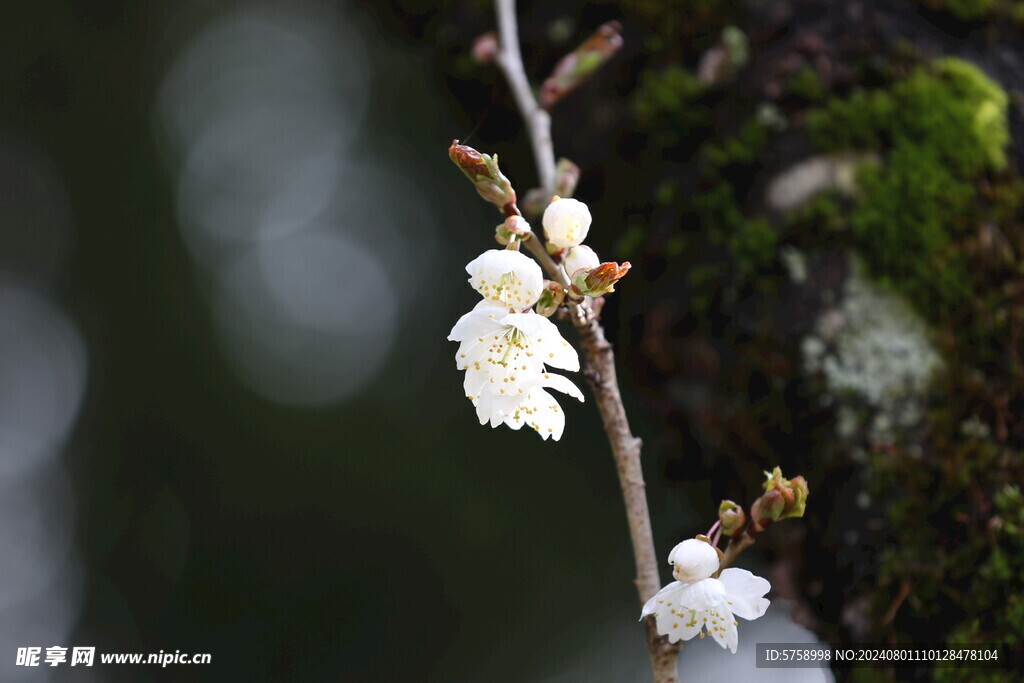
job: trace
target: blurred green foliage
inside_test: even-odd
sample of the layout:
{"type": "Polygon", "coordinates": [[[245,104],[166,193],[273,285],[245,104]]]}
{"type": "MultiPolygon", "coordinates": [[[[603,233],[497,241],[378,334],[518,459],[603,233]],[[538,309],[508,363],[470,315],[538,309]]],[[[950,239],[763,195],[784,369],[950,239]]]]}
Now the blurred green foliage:
{"type": "Polygon", "coordinates": [[[856,91],[846,99],[834,99],[808,115],[808,127],[816,144],[825,151],[866,148],[887,151],[886,164],[864,167],[860,174],[861,195],[849,222],[874,276],[902,292],[933,317],[940,310],[962,303],[970,294],[966,259],[954,245],[973,226],[978,182],[983,173],[1006,168],[1005,147],[1009,140],[1007,117],[1008,96],[974,66],[952,57],[920,68],[888,88],[856,91]]]}

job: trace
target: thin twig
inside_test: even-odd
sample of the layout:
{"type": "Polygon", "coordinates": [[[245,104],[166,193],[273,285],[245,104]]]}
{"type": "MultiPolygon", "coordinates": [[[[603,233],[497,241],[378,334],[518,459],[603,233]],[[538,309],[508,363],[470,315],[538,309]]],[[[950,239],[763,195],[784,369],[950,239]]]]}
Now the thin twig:
{"type": "MultiPolygon", "coordinates": [[[[616,375],[614,353],[589,305],[569,305],[573,323],[578,332],[585,362],[584,373],[593,392],[614,457],[625,505],[636,569],[635,581],[641,605],[661,588],[640,457],[642,441],[632,434],[622,401],[616,375]]],[[[509,83],[530,136],[542,189],[549,195],[553,192],[555,177],[555,159],[550,130],[550,115],[538,106],[524,69],[519,47],[515,0],[495,0],[500,37],[498,63],[509,83]]],[[[677,683],[677,646],[658,634],[654,617],[645,619],[648,649],[655,681],[659,683],[677,683]]],[[[563,270],[546,251],[538,234],[524,242],[553,279],[567,287],[568,281],[563,270]]]]}
{"type": "Polygon", "coordinates": [[[519,43],[515,0],[496,0],[497,17],[500,37],[497,62],[510,86],[518,108],[527,127],[537,166],[540,186],[548,195],[554,191],[556,162],[553,149],[550,115],[538,105],[524,68],[519,43]]]}
{"type": "Polygon", "coordinates": [[[748,527],[743,531],[732,536],[724,552],[724,559],[720,562],[719,573],[733,564],[741,553],[747,548],[754,544],[756,540],[755,536],[748,527]]]}

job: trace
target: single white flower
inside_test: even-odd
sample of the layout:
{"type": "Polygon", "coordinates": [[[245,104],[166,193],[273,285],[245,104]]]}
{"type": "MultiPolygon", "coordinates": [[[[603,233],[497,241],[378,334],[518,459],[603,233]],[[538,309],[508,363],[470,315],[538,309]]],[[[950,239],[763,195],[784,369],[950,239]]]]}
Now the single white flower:
{"type": "Polygon", "coordinates": [[[461,343],[455,357],[458,368],[465,371],[464,389],[467,397],[472,400],[481,424],[491,423],[492,428],[504,423],[516,430],[527,423],[545,438],[552,435],[557,441],[564,428],[564,416],[556,400],[544,389],[551,388],[584,400],[579,390],[568,378],[547,371],[545,364],[573,371],[579,371],[579,360],[575,349],[563,339],[557,327],[546,318],[533,312],[510,314],[505,306],[496,302],[485,300],[458,320],[447,339],[461,343]]]}
{"type": "Polygon", "coordinates": [[[735,654],[738,642],[736,615],[750,621],[763,615],[771,602],[763,597],[770,589],[770,582],[743,569],[728,568],[722,571],[719,579],[707,578],[690,583],[676,581],[667,585],[645,604],[641,619],[652,614],[656,619],[658,633],[669,637],[670,642],[690,639],[699,634],[703,637],[706,631],[724,648],[728,647],[735,654]]]}
{"type": "Polygon", "coordinates": [[[548,205],[543,215],[542,222],[546,239],[549,243],[561,249],[567,249],[581,244],[586,237],[592,220],[590,212],[586,205],[577,200],[569,198],[560,198],[548,205]]]}
{"type": "Polygon", "coordinates": [[[690,583],[711,577],[714,572],[718,570],[720,563],[718,552],[710,543],[697,539],[688,539],[678,544],[669,554],[669,563],[674,566],[673,575],[679,582],[690,583]]]}
{"type": "Polygon", "coordinates": [[[566,255],[564,262],[564,270],[571,281],[575,272],[582,269],[589,270],[598,266],[601,262],[594,250],[585,245],[579,245],[570,249],[566,255]]]}
{"type": "Polygon", "coordinates": [[[466,270],[470,276],[469,283],[488,301],[498,302],[517,311],[528,309],[535,304],[543,290],[543,275],[540,266],[532,259],[517,251],[491,249],[486,251],[467,265],[466,270]]]}

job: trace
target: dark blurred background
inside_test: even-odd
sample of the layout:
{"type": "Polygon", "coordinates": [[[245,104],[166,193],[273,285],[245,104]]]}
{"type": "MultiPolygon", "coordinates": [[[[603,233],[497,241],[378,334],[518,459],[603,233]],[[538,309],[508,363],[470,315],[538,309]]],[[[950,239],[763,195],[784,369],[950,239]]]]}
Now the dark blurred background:
{"type": "MultiPolygon", "coordinates": [[[[625,681],[648,677],[618,482],[593,404],[571,405],[562,441],[477,426],[445,335],[477,297],[465,283],[464,264],[491,245],[496,216],[445,157],[453,137],[495,154],[521,194],[536,182],[527,140],[502,78],[468,56],[472,38],[494,27],[490,2],[41,2],[8,7],[0,52],[0,680],[108,681],[347,680],[625,681]],[[98,652],[210,652],[211,666],[14,667],[18,646],[96,646],[98,652]]],[[[735,658],[704,641],[687,646],[681,659],[694,677],[772,673],[752,670],[754,641],[824,639],[830,642],[1002,642],[1008,659],[991,680],[1012,680],[1024,634],[1024,503],[1013,485],[1024,479],[1024,368],[1023,182],[1018,172],[1023,4],[1006,1],[559,2],[520,2],[525,63],[535,83],[604,20],[622,21],[626,46],[596,77],[554,109],[555,148],[583,168],[577,194],[596,216],[589,243],[603,256],[635,266],[603,309],[634,431],[645,440],[645,466],[659,556],[712,524],[722,497],[753,501],[766,468],[807,476],[812,494],[806,518],[775,526],[739,563],[774,582],[773,606],[763,623],[743,624],[735,658]]]]}

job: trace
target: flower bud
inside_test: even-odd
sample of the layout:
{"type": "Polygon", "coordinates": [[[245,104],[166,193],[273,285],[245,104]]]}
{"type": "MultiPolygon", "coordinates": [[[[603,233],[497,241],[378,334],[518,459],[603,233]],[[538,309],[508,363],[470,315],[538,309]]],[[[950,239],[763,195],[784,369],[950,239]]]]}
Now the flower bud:
{"type": "Polygon", "coordinates": [[[794,502],[788,507],[782,518],[799,517],[803,517],[805,511],[807,499],[809,495],[809,490],[805,479],[801,476],[797,476],[790,480],[790,487],[794,495],[794,502]]]}
{"type": "Polygon", "coordinates": [[[458,140],[454,140],[449,148],[449,155],[452,160],[474,184],[479,195],[487,201],[493,204],[500,210],[504,211],[510,206],[515,214],[516,194],[509,181],[499,170],[497,155],[491,156],[479,152],[471,147],[458,144],[458,140]]]}
{"type": "Polygon", "coordinates": [[[532,217],[541,215],[550,201],[550,197],[547,192],[540,188],[532,188],[526,192],[524,196],[519,201],[519,206],[524,214],[532,217]]]}
{"type": "Polygon", "coordinates": [[[777,491],[783,499],[784,508],[776,519],[781,519],[795,517],[803,517],[809,492],[806,481],[801,475],[790,480],[784,478],[780,468],[776,466],[771,473],[765,473],[767,479],[764,486],[766,492],[777,491]]]}
{"type": "Polygon", "coordinates": [[[722,533],[726,536],[731,536],[745,526],[747,520],[743,508],[730,500],[723,500],[719,509],[719,519],[721,523],[722,533]]]}
{"type": "Polygon", "coordinates": [[[618,22],[612,21],[604,24],[575,50],[562,58],[556,65],[552,73],[541,86],[538,100],[542,108],[549,109],[563,97],[581,85],[622,47],[621,26],[618,22]]]}
{"type": "Polygon", "coordinates": [[[474,61],[479,64],[488,64],[494,62],[497,57],[499,49],[498,38],[495,32],[491,31],[479,36],[474,40],[471,49],[471,54],[474,61]]]}
{"type": "Polygon", "coordinates": [[[771,523],[780,519],[785,507],[785,500],[780,492],[774,489],[767,492],[753,502],[751,509],[751,515],[755,526],[759,531],[764,529],[771,523]]]}
{"type": "Polygon", "coordinates": [[[525,219],[517,215],[512,215],[507,217],[505,221],[496,227],[495,237],[497,242],[503,245],[507,245],[516,240],[521,241],[525,240],[532,234],[530,225],[525,219]]]}
{"type": "Polygon", "coordinates": [[[574,273],[581,269],[585,269],[589,270],[600,265],[600,261],[594,250],[585,245],[579,245],[568,250],[563,265],[566,273],[571,280],[574,273]]]}
{"type": "Polygon", "coordinates": [[[686,583],[691,583],[708,578],[717,571],[720,565],[719,552],[708,541],[696,539],[686,540],[677,545],[669,554],[669,563],[674,565],[673,575],[676,580],[686,583]]]}
{"type": "Polygon", "coordinates": [[[546,239],[549,244],[560,249],[567,249],[581,244],[587,235],[592,221],[592,217],[586,205],[579,201],[571,198],[557,198],[545,209],[542,220],[546,239]]]}
{"type": "Polygon", "coordinates": [[[564,301],[566,293],[565,288],[556,281],[544,281],[545,287],[541,294],[536,306],[535,311],[542,316],[549,317],[555,313],[564,301]]]}
{"type": "Polygon", "coordinates": [[[629,270],[632,265],[628,262],[624,262],[620,265],[614,262],[606,262],[588,270],[576,270],[572,277],[572,287],[575,293],[586,296],[597,297],[614,291],[614,286],[629,270]]]}
{"type": "Polygon", "coordinates": [[[555,175],[555,194],[561,197],[571,198],[579,181],[580,174],[580,170],[578,166],[567,158],[562,158],[558,160],[555,175]]]}

